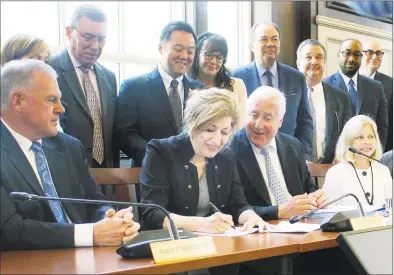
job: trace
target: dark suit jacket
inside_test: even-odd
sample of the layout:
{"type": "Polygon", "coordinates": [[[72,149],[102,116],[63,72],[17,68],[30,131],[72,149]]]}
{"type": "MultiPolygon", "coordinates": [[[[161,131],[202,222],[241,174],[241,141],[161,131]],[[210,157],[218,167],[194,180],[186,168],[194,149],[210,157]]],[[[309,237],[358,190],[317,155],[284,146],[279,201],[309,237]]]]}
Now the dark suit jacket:
{"type": "MultiPolygon", "coordinates": [[[[385,148],[386,141],[388,133],[388,119],[386,98],[384,93],[383,86],[380,82],[370,79],[362,75],[358,74],[357,84],[358,98],[357,110],[357,114],[367,115],[374,119],[377,125],[379,135],[383,148],[385,148]]],[[[326,83],[339,89],[348,94],[348,90],[344,81],[342,77],[339,72],[338,72],[322,80],[326,83]]]]}
{"type": "MultiPolygon", "coordinates": [[[[278,219],[278,206],[272,206],[267,186],[265,182],[260,168],[246,133],[245,127],[235,135],[230,145],[235,155],[237,162],[237,166],[242,185],[244,186],[244,191],[247,202],[255,207],[255,211],[264,219],[278,219]]],[[[276,140],[277,150],[288,191],[293,196],[309,193],[316,191],[315,183],[311,177],[305,160],[303,156],[301,143],[293,137],[278,132],[275,138],[276,140]]]]}
{"type": "Polygon", "coordinates": [[[388,112],[388,134],[387,138],[386,147],[382,149],[387,152],[393,149],[393,78],[377,71],[374,79],[381,82],[383,85],[387,102],[388,112]]]}
{"type": "MultiPolygon", "coordinates": [[[[199,197],[199,183],[198,179],[197,168],[192,164],[189,161],[195,154],[188,135],[182,134],[167,139],[155,140],[149,142],[143,163],[141,173],[141,194],[142,202],[147,203],[154,203],[162,206],[171,212],[185,216],[196,216],[199,197]]],[[[237,222],[240,214],[247,209],[251,209],[246,201],[236,168],[236,164],[231,151],[224,149],[213,158],[208,160],[206,168],[207,183],[209,191],[210,201],[214,204],[224,213],[232,214],[234,218],[234,222],[237,222]]],[[[141,223],[144,229],[157,229],[162,228],[162,224],[165,217],[163,212],[152,208],[143,212],[141,223]]]]}
{"type": "MultiPolygon", "coordinates": [[[[48,202],[40,201],[12,202],[9,197],[9,192],[25,192],[41,196],[45,196],[37,178],[31,166],[17,142],[2,122],[1,126],[1,215],[1,250],[38,249],[65,248],[74,247],[74,224],[58,224],[49,206],[48,202]]],[[[79,141],[63,133],[59,133],[56,137],[43,139],[43,148],[51,173],[55,187],[59,197],[67,197],[89,199],[106,199],[100,192],[89,171],[84,154],[83,147],[79,141]]],[[[62,203],[65,211],[71,221],[78,224],[98,221],[103,217],[110,206],[102,206],[83,204],[62,203]]]]}
{"type": "MultiPolygon", "coordinates": [[[[75,69],[66,49],[51,58],[50,65],[54,68],[58,75],[58,83],[62,96],[62,101],[65,105],[66,113],[61,116],[61,125],[65,133],[75,137],[80,140],[85,148],[85,151],[89,165],[92,166],[93,130],[93,120],[88,107],[83,89],[80,84],[75,69]]],[[[116,79],[114,73],[98,63],[95,63],[94,70],[96,75],[100,97],[105,153],[105,161],[104,165],[107,167],[119,167],[119,154],[118,150],[114,149],[114,142],[113,137],[114,131],[115,109],[115,102],[117,94],[117,88],[116,79]]]]}
{"type": "MultiPolygon", "coordinates": [[[[310,112],[308,99],[308,95],[305,78],[301,72],[279,62],[277,62],[278,76],[279,90],[283,92],[286,98],[286,111],[282,126],[279,130],[281,132],[296,137],[302,143],[304,150],[305,158],[309,160],[311,159],[312,149],[313,125],[313,121],[310,112]]],[[[255,62],[253,62],[243,67],[241,67],[232,72],[232,76],[242,79],[246,85],[248,96],[256,89],[261,86],[255,62]]]]}
{"type": "MultiPolygon", "coordinates": [[[[136,165],[140,166],[144,157],[147,143],[154,138],[160,139],[179,134],[173,114],[169,99],[163,81],[157,68],[156,67],[153,71],[147,74],[125,80],[122,84],[117,102],[116,123],[116,138],[121,150],[128,156],[134,160],[136,165]]],[[[183,78],[184,92],[184,106],[188,97],[190,89],[199,89],[204,87],[201,83],[184,76],[183,78]]]]}
{"type": "Polygon", "coordinates": [[[326,132],[325,134],[326,146],[323,150],[324,154],[324,159],[319,163],[332,163],[335,156],[335,151],[337,142],[340,135],[344,126],[351,116],[351,109],[352,111],[350,96],[344,93],[340,90],[322,82],[324,94],[326,111],[326,132]]]}

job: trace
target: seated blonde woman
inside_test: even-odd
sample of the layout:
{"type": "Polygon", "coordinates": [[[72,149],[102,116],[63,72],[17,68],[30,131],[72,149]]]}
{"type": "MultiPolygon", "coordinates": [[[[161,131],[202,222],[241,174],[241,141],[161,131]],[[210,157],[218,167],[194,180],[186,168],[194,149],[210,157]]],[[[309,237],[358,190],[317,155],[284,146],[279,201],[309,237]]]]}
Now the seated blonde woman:
{"type": "MultiPolygon", "coordinates": [[[[391,193],[392,187],[392,178],[387,167],[362,155],[352,153],[348,149],[353,147],[366,155],[376,159],[380,159],[382,155],[382,148],[377,131],[376,123],[370,118],[364,115],[359,115],[352,118],[346,123],[337,143],[335,159],[339,162],[328,170],[323,188],[324,192],[332,199],[348,193],[352,193],[357,196],[360,202],[365,205],[383,206],[385,203],[385,192],[391,193]]],[[[347,205],[356,204],[354,198],[348,197],[338,201],[338,204],[347,205]]]]}

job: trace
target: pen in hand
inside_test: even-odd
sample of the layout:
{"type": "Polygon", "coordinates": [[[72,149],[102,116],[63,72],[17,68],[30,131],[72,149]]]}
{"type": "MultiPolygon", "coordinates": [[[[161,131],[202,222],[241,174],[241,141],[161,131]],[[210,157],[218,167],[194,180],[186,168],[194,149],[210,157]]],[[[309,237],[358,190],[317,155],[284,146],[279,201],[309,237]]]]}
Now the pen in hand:
{"type": "MultiPolygon", "coordinates": [[[[211,202],[209,202],[209,204],[211,208],[215,213],[220,212],[218,213],[222,212],[211,202]]],[[[236,229],[235,226],[232,225],[231,228],[236,229]]]]}

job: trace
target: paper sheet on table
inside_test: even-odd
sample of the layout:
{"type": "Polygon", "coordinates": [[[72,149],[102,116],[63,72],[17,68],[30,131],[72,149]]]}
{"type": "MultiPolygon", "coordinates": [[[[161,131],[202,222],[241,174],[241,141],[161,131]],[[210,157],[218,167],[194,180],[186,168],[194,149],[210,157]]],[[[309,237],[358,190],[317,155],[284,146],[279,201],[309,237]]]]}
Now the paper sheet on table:
{"type": "Polygon", "coordinates": [[[219,234],[212,233],[196,232],[192,232],[197,235],[210,236],[219,236],[228,237],[241,236],[250,234],[254,233],[258,231],[258,228],[254,228],[250,231],[242,231],[244,232],[239,231],[240,227],[236,227],[236,229],[231,228],[226,231],[226,232],[219,234]]]}
{"type": "MultiPolygon", "coordinates": [[[[330,205],[325,209],[321,209],[315,212],[316,213],[335,213],[340,211],[357,210],[359,206],[355,205],[330,205]]],[[[381,206],[377,206],[371,205],[373,206],[367,205],[363,205],[364,212],[367,213],[375,211],[382,208],[381,206]]]]}
{"type": "Polygon", "coordinates": [[[320,229],[320,224],[311,224],[298,222],[298,223],[291,224],[287,221],[282,221],[270,230],[271,233],[305,233],[314,231],[320,229]]]}

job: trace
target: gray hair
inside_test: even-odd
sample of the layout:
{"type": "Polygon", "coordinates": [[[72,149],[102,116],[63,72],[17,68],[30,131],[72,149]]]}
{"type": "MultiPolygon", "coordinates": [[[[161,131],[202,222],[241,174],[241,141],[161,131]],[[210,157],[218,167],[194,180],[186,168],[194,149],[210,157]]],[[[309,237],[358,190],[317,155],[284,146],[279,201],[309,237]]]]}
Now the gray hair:
{"type": "Polygon", "coordinates": [[[250,110],[253,104],[254,104],[258,101],[269,100],[273,100],[275,105],[278,107],[278,114],[282,119],[286,111],[286,99],[283,93],[277,89],[269,86],[261,86],[255,90],[249,97],[247,100],[246,107],[247,113],[249,114],[251,110],[250,110]]]}
{"type": "Polygon", "coordinates": [[[5,64],[1,69],[1,88],[0,92],[1,100],[1,110],[6,110],[9,106],[9,97],[12,92],[16,90],[27,92],[31,89],[33,80],[33,76],[36,71],[49,74],[56,80],[57,74],[54,69],[50,66],[39,60],[29,59],[25,59],[21,60],[17,60],[11,61],[5,64]]]}
{"type": "Polygon", "coordinates": [[[279,40],[281,38],[280,29],[278,25],[276,23],[272,22],[263,22],[261,23],[257,23],[253,25],[250,31],[250,32],[249,36],[250,42],[254,42],[254,35],[257,28],[261,25],[270,25],[274,27],[277,31],[279,36],[279,40]]]}
{"type": "Polygon", "coordinates": [[[297,53],[297,58],[298,60],[302,58],[301,53],[304,47],[304,46],[309,45],[315,45],[320,46],[324,53],[324,61],[326,58],[326,50],[324,46],[318,41],[314,39],[307,39],[300,43],[300,44],[297,50],[296,55],[297,53]]]}
{"type": "Polygon", "coordinates": [[[107,17],[105,13],[99,8],[93,5],[87,4],[79,6],[75,9],[71,17],[69,25],[73,27],[78,27],[80,22],[80,20],[83,16],[87,17],[91,20],[97,22],[105,22],[107,21],[107,17]]]}

